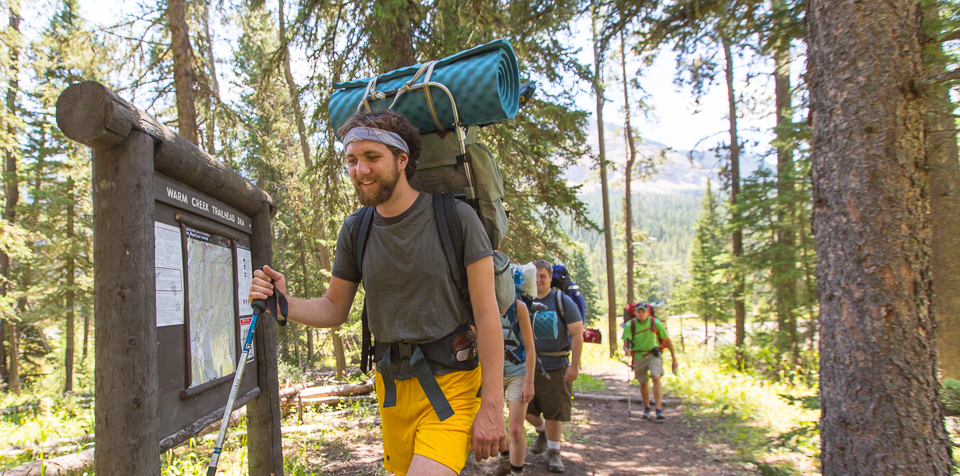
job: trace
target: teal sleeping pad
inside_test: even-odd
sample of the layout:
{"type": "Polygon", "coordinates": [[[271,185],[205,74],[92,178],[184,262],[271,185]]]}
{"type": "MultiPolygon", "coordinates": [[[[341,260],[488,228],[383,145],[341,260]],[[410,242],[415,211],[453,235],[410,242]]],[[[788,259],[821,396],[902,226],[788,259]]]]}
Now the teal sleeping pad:
{"type": "MultiPolygon", "coordinates": [[[[501,122],[515,117],[519,107],[520,85],[518,65],[512,46],[505,40],[500,39],[444,58],[436,63],[431,81],[445,85],[454,96],[461,123],[467,126],[477,126],[501,122]]],[[[329,106],[332,127],[334,132],[356,112],[371,78],[334,84],[329,106]]],[[[424,91],[405,92],[392,107],[419,128],[421,135],[439,130],[429,111],[424,91]]],[[[378,77],[376,90],[382,92],[400,88],[415,76],[421,65],[414,65],[395,70],[378,77]]],[[[438,116],[444,129],[452,129],[454,124],[452,109],[446,93],[437,88],[431,88],[431,97],[438,116]]],[[[385,99],[368,101],[374,111],[389,107],[394,98],[389,96],[385,99]]],[[[415,84],[423,82],[422,75],[415,84]]]]}

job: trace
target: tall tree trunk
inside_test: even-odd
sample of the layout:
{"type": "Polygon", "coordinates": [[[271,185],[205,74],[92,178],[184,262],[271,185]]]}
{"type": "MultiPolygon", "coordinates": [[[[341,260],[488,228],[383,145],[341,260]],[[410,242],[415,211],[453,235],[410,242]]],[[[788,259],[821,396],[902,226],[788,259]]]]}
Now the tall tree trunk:
{"type": "Polygon", "coordinates": [[[809,73],[812,127],[812,172],[820,320],[822,473],[827,474],[906,474],[949,475],[951,471],[951,443],[946,432],[938,394],[936,338],[932,302],[929,207],[929,182],[925,144],[926,97],[910,85],[924,75],[920,7],[912,0],[873,2],[810,0],[807,13],[809,73]]]}
{"type": "Polygon", "coordinates": [[[778,249],[771,271],[776,300],[778,324],[778,339],[777,354],[789,350],[793,367],[799,363],[799,351],[795,310],[797,302],[796,252],[797,242],[795,183],[795,167],[793,149],[789,144],[792,130],[792,109],[790,75],[790,60],[789,43],[781,43],[774,52],[775,72],[775,96],[777,116],[777,191],[779,200],[777,204],[778,224],[776,234],[778,249]]]}
{"type": "Polygon", "coordinates": [[[10,392],[18,395],[21,393],[20,384],[19,344],[19,330],[16,322],[10,321],[10,333],[9,337],[10,347],[10,359],[8,373],[8,388],[10,392]]]}
{"type": "MultiPolygon", "coordinates": [[[[16,153],[12,150],[8,150],[5,154],[4,175],[3,180],[4,184],[5,202],[2,216],[8,223],[13,224],[16,218],[16,209],[19,199],[19,181],[17,175],[18,162],[16,153]]],[[[9,329],[11,334],[5,336],[9,342],[10,347],[8,356],[9,364],[5,360],[7,381],[9,390],[19,393],[19,388],[18,333],[16,323],[11,321],[9,329]]],[[[6,97],[6,106],[8,115],[11,119],[17,115],[17,104],[16,97],[19,86],[18,78],[19,68],[19,47],[14,44],[9,48],[10,74],[6,97]]],[[[9,28],[15,32],[19,33],[20,16],[20,5],[18,0],[10,0],[9,5],[9,28]]],[[[4,253],[0,252],[0,272],[7,281],[11,279],[11,261],[9,256],[4,253]]],[[[8,121],[7,132],[11,137],[16,137],[18,130],[8,121]]],[[[0,287],[0,294],[6,297],[8,290],[7,283],[3,283],[0,287]]]]}
{"type": "Polygon", "coordinates": [[[374,5],[373,23],[370,28],[372,45],[380,58],[380,63],[387,72],[402,67],[416,64],[416,52],[414,48],[414,32],[413,27],[416,23],[417,17],[417,6],[415,0],[375,0],[374,5]]]}
{"type": "Polygon", "coordinates": [[[213,50],[212,44],[214,40],[210,32],[209,23],[209,0],[204,2],[202,19],[206,40],[206,50],[205,52],[209,66],[211,96],[208,100],[208,118],[206,130],[206,152],[214,156],[216,155],[216,145],[215,141],[216,129],[216,110],[220,101],[219,90],[219,84],[216,69],[216,62],[213,50]]]}
{"type": "Polygon", "coordinates": [[[617,287],[613,269],[613,226],[610,221],[610,189],[607,179],[607,155],[603,137],[603,53],[600,49],[600,42],[597,36],[597,7],[593,6],[593,91],[597,101],[597,135],[599,155],[597,159],[600,167],[600,180],[601,194],[603,198],[603,243],[606,254],[607,268],[607,329],[609,336],[610,358],[617,354],[617,287]]]}
{"type": "Polygon", "coordinates": [[[75,346],[75,257],[76,248],[74,244],[75,209],[74,196],[74,182],[73,178],[67,178],[68,193],[67,198],[67,224],[66,237],[68,244],[65,267],[66,281],[65,305],[66,309],[65,328],[66,342],[64,367],[65,373],[64,393],[72,392],[75,346]]]}
{"type": "Polygon", "coordinates": [[[186,0],[168,0],[167,11],[168,25],[171,35],[171,49],[173,53],[174,73],[174,83],[176,91],[176,100],[178,115],[178,134],[194,144],[199,146],[198,137],[197,117],[195,104],[193,68],[192,59],[192,48],[190,42],[188,25],[186,19],[186,0]]]}
{"type": "Polygon", "coordinates": [[[624,211],[625,221],[626,267],[627,271],[626,275],[627,303],[635,302],[634,285],[634,262],[632,221],[632,174],[636,159],[636,153],[633,133],[631,123],[629,93],[629,82],[627,78],[625,40],[624,33],[621,29],[620,36],[621,62],[624,85],[625,131],[629,155],[625,166],[625,188],[624,211]]]}
{"type": "Polygon", "coordinates": [[[284,75],[288,90],[297,125],[299,140],[303,156],[304,163],[307,170],[312,168],[312,162],[309,143],[308,144],[304,117],[299,98],[299,90],[293,76],[290,61],[290,54],[288,44],[288,39],[286,33],[284,7],[284,0],[279,0],[279,28],[280,42],[282,50],[284,75]]]}
{"type": "MultiPolygon", "coordinates": [[[[737,121],[736,102],[733,79],[733,61],[730,41],[725,34],[721,35],[725,59],[725,72],[729,110],[730,158],[730,183],[731,189],[730,202],[733,215],[732,248],[734,261],[739,261],[743,254],[742,230],[738,222],[738,213],[735,208],[737,203],[740,190],[740,183],[739,162],[740,148],[737,127],[737,121]]],[[[745,366],[744,344],[745,340],[745,312],[744,293],[745,283],[743,274],[735,264],[733,299],[734,303],[736,334],[736,360],[737,368],[742,370],[745,366]]]]}
{"type": "Polygon", "coordinates": [[[89,333],[90,327],[90,316],[88,312],[84,312],[81,305],[81,313],[83,316],[83,330],[82,345],[81,364],[86,360],[88,352],[89,333]]]}
{"type": "MultiPolygon", "coordinates": [[[[304,281],[304,298],[309,299],[309,280],[307,267],[306,246],[303,240],[301,240],[300,247],[301,247],[300,258],[302,274],[304,281]]],[[[314,356],[314,345],[312,328],[306,326],[307,344],[307,355],[306,359],[308,363],[312,363],[314,356]]]]}
{"type": "MultiPolygon", "coordinates": [[[[949,86],[935,84],[927,93],[928,112],[926,116],[927,166],[930,170],[930,214],[932,229],[933,306],[937,324],[936,329],[942,376],[960,380],[960,171],[955,120],[952,114],[957,106],[951,100],[949,86]]],[[[941,42],[926,46],[924,58],[927,76],[932,76],[946,72],[946,60],[941,42]]],[[[928,30],[928,36],[937,34],[928,29],[940,22],[937,2],[923,2],[923,21],[928,30]]]]}

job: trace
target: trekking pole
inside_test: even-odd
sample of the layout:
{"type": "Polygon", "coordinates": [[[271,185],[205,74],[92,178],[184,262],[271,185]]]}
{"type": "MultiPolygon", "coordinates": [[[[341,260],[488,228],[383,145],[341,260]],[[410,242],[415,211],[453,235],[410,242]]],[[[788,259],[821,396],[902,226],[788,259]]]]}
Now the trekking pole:
{"type": "Polygon", "coordinates": [[[627,381],[628,387],[627,385],[628,407],[628,419],[632,417],[632,407],[631,409],[632,401],[632,393],[630,389],[630,381],[631,383],[630,375],[633,368],[633,357],[631,354],[631,359],[630,364],[627,364],[627,381]]]}
{"type": "Polygon", "coordinates": [[[243,345],[243,349],[224,411],[219,432],[207,472],[207,476],[215,476],[230,417],[246,364],[246,359],[249,353],[259,315],[264,312],[266,305],[266,301],[262,299],[257,299],[252,301],[251,306],[254,311],[249,329],[243,345]]]}

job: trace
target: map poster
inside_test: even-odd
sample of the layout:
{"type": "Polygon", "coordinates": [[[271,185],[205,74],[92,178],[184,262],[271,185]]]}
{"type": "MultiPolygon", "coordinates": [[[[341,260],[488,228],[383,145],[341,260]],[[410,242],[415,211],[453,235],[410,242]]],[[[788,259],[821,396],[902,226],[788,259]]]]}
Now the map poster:
{"type": "Polygon", "coordinates": [[[247,248],[238,245],[237,250],[238,281],[237,286],[238,291],[239,316],[250,316],[254,313],[250,304],[248,291],[249,291],[253,277],[251,251],[247,248]]]}
{"type": "Polygon", "coordinates": [[[191,387],[232,374],[235,370],[236,354],[235,286],[232,243],[229,239],[185,226],[187,237],[187,257],[189,309],[189,335],[191,358],[191,387]]]}
{"type": "Polygon", "coordinates": [[[180,325],[184,323],[183,257],[180,227],[156,222],[155,227],[155,262],[156,318],[158,327],[180,325]]]}

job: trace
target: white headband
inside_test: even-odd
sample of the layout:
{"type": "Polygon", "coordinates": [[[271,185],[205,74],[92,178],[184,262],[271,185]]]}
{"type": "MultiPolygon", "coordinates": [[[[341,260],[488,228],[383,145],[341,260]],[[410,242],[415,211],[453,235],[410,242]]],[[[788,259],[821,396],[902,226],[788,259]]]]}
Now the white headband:
{"type": "Polygon", "coordinates": [[[409,148],[406,142],[396,133],[380,129],[368,127],[357,127],[348,131],[345,135],[342,142],[345,148],[351,142],[368,140],[395,147],[409,154],[409,148]]]}

